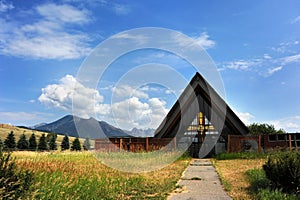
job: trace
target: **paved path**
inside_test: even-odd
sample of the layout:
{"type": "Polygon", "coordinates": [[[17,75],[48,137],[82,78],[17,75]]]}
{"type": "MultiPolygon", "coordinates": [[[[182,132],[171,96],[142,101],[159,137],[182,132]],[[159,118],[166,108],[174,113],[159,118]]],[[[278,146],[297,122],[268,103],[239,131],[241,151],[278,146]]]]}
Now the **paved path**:
{"type": "Polygon", "coordinates": [[[181,187],[173,192],[168,198],[168,200],[225,200],[229,200],[231,199],[226,193],[223,189],[221,184],[217,173],[212,165],[211,161],[208,159],[193,159],[188,167],[187,167],[178,183],[181,187]]]}

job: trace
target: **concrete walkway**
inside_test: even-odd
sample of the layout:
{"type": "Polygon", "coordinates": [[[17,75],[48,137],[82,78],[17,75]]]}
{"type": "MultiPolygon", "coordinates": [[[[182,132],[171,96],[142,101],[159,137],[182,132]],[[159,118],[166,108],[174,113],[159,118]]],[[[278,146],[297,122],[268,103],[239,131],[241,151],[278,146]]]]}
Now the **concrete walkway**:
{"type": "Polygon", "coordinates": [[[178,183],[180,187],[170,194],[167,200],[225,200],[229,200],[231,199],[226,193],[223,189],[221,184],[217,173],[212,165],[211,161],[208,159],[193,159],[188,167],[187,167],[178,183]]]}

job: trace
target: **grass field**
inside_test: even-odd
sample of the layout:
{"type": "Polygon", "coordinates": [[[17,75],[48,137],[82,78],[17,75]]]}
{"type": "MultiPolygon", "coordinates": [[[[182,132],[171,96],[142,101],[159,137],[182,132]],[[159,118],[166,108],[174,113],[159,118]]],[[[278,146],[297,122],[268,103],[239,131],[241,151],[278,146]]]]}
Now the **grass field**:
{"type": "Polygon", "coordinates": [[[35,181],[33,196],[37,199],[165,199],[170,192],[175,189],[177,181],[189,162],[189,158],[185,157],[178,160],[172,164],[160,170],[146,173],[134,174],[121,172],[108,167],[102,164],[95,158],[91,152],[61,152],[57,151],[52,153],[47,152],[43,153],[31,152],[15,152],[11,155],[16,158],[16,162],[19,168],[28,169],[34,172],[35,181]]]}

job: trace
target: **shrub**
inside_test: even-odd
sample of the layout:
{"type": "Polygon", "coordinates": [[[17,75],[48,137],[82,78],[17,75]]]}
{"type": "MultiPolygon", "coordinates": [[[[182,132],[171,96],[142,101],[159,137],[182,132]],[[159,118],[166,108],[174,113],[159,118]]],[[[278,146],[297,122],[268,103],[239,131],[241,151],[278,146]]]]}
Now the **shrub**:
{"type": "Polygon", "coordinates": [[[263,167],[264,170],[266,174],[266,177],[271,181],[271,185],[273,189],[282,189],[284,193],[285,192],[293,194],[299,194],[300,192],[300,153],[299,151],[297,152],[281,152],[274,154],[270,155],[267,162],[266,163],[263,167]]]}
{"type": "Polygon", "coordinates": [[[0,153],[0,198],[3,199],[21,199],[19,198],[25,199],[28,194],[30,194],[29,191],[33,182],[33,173],[27,170],[26,171],[18,170],[15,162],[12,158],[11,160],[11,153],[3,154],[1,150],[0,153]]]}

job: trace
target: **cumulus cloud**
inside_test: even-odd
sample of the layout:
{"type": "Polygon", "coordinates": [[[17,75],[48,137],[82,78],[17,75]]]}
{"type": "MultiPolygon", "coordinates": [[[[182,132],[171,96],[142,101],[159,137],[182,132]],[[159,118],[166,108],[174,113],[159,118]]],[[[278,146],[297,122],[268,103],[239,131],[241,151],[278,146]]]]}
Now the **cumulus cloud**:
{"type": "Polygon", "coordinates": [[[70,5],[59,5],[51,3],[47,4],[41,5],[30,11],[37,16],[37,20],[31,23],[25,23],[18,21],[10,21],[0,20],[0,25],[3,27],[8,27],[0,31],[0,53],[2,54],[23,57],[28,57],[42,59],[72,59],[81,57],[86,55],[92,50],[89,46],[90,37],[85,33],[74,31],[71,27],[75,24],[84,24],[90,22],[90,16],[88,11],[84,10],[80,10],[70,5]]]}
{"type": "Polygon", "coordinates": [[[71,75],[67,75],[61,79],[60,78],[59,84],[53,84],[49,85],[42,89],[42,93],[38,99],[42,103],[50,107],[54,107],[62,110],[70,112],[82,117],[88,117],[94,114],[105,115],[109,114],[110,110],[110,105],[102,103],[104,99],[102,95],[100,95],[98,91],[94,89],[85,87],[80,83],[71,75]]]}
{"type": "Polygon", "coordinates": [[[252,121],[255,117],[251,114],[247,112],[237,112],[238,117],[240,118],[242,122],[243,122],[247,125],[249,125],[254,122],[252,121]]]}
{"type": "Polygon", "coordinates": [[[161,100],[157,98],[151,98],[145,102],[142,102],[139,98],[135,97],[128,98],[123,101],[117,102],[112,105],[113,117],[115,123],[122,127],[126,129],[132,129],[133,127],[142,128],[157,128],[165,116],[168,110],[166,108],[166,102],[161,100]]]}
{"type": "Polygon", "coordinates": [[[148,94],[144,92],[134,88],[128,85],[120,85],[122,86],[113,87],[112,89],[113,95],[118,98],[123,98],[130,97],[134,96],[138,98],[149,98],[148,94]]]}
{"type": "Polygon", "coordinates": [[[276,129],[282,129],[288,132],[300,132],[300,116],[294,116],[290,117],[279,119],[267,121],[266,123],[271,124],[273,124],[276,129]]]}

